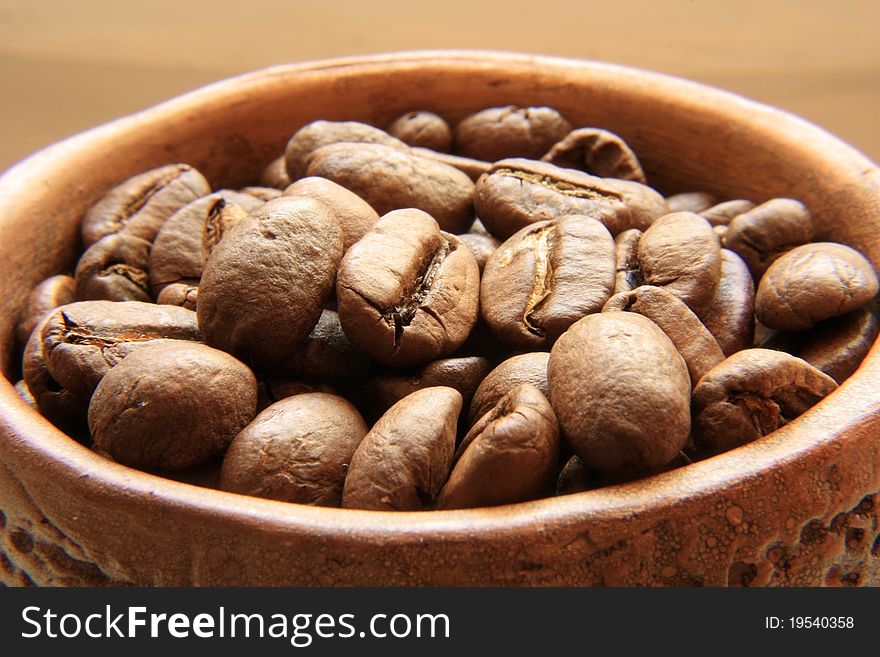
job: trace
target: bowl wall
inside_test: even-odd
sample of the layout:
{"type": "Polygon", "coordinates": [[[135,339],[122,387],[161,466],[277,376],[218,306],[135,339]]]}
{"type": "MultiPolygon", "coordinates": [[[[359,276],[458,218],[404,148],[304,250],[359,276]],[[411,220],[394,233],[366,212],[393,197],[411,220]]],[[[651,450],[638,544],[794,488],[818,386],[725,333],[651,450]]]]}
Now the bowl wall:
{"type": "MultiPolygon", "coordinates": [[[[570,496],[493,509],[398,514],[320,509],[242,497],[169,481],[110,463],[70,440],[19,401],[7,380],[0,380],[0,575],[9,583],[207,585],[387,585],[410,584],[573,585],[880,584],[877,494],[880,489],[880,349],[876,344],[858,372],[820,405],[765,439],[699,463],[645,480],[570,496]]],[[[314,119],[354,119],[380,125],[411,109],[430,109],[454,120],[483,107],[508,104],[553,106],[576,125],[598,125],[620,134],[640,156],[650,183],[665,193],[699,189],[758,202],[782,195],[805,201],[818,225],[819,238],[852,244],[880,266],[880,172],[874,164],[835,137],[795,117],[724,92],[658,74],[588,62],[486,52],[422,52],[283,66],[224,81],[72,138],[35,155],[6,173],[0,184],[0,364],[10,380],[19,377],[13,328],[25,296],[39,280],[70,267],[78,252],[78,223],[86,208],[117,182],[159,164],[182,161],[200,168],[217,187],[251,183],[297,128],[314,119]]]]}

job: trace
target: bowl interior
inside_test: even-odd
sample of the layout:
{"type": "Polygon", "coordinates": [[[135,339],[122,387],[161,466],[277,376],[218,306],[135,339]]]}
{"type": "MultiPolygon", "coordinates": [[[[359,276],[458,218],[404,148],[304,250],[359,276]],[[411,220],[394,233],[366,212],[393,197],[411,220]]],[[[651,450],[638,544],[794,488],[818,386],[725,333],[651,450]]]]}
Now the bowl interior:
{"type": "MultiPolygon", "coordinates": [[[[112,185],[143,170],[170,162],[188,162],[204,172],[216,187],[234,187],[254,182],[263,167],[280,154],[289,136],[312,119],[354,119],[382,126],[405,111],[428,108],[454,121],[476,110],[505,104],[554,106],[576,126],[599,126],[620,134],[638,154],[651,184],[665,194],[702,189],[730,198],[748,198],[756,202],[783,195],[804,201],[817,222],[819,237],[854,245],[880,269],[880,174],[874,164],[824,131],[792,116],[720,91],[661,75],[609,65],[501,53],[431,52],[368,57],[279,67],[218,83],[75,137],[35,155],[8,172],[0,182],[0,364],[7,379],[16,380],[19,370],[13,327],[28,291],[43,278],[71,267],[78,253],[78,225],[83,212],[112,185]]],[[[834,395],[780,433],[802,439],[767,452],[767,446],[742,448],[738,457],[717,456],[711,477],[705,467],[694,467],[692,479],[683,482],[681,473],[640,489],[572,496],[570,500],[548,500],[476,516],[471,512],[442,512],[416,521],[379,514],[301,510],[300,521],[318,531],[326,519],[337,530],[368,532],[380,526],[386,537],[476,524],[511,531],[545,513],[551,516],[614,507],[616,515],[656,503],[673,504],[677,494],[697,494],[736,478],[755,476],[781,458],[790,458],[837,431],[839,418],[867,416],[876,410],[873,387],[880,358],[876,345],[865,365],[845,387],[849,393],[834,395]]],[[[10,401],[4,411],[9,432],[41,434],[42,463],[58,458],[77,468],[95,468],[106,482],[169,494],[178,508],[190,503],[236,511],[252,525],[290,520],[285,505],[211,492],[192,493],[175,484],[109,464],[100,465],[25,407],[10,401]]]]}

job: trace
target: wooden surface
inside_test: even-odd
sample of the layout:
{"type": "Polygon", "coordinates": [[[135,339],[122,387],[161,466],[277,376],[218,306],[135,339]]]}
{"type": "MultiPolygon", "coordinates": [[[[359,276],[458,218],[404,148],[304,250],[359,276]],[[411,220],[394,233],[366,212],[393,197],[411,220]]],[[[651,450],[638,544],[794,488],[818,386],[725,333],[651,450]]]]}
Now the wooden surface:
{"type": "Polygon", "coordinates": [[[711,84],[792,111],[850,142],[874,160],[880,160],[880,2],[876,0],[667,0],[620,0],[614,3],[591,0],[496,1],[452,0],[430,3],[395,0],[293,0],[205,1],[150,0],[149,5],[108,0],[43,0],[0,0],[0,121],[4,127],[0,147],[0,171],[39,148],[71,134],[150,105],[200,85],[267,65],[346,55],[429,48],[487,48],[601,60],[656,70],[711,84]]]}

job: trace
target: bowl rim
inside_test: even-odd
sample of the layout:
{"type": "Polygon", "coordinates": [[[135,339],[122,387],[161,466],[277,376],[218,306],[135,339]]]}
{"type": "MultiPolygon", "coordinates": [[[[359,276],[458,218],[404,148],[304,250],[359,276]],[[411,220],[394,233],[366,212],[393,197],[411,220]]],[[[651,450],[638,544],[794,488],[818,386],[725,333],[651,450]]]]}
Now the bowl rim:
{"type": "MultiPolygon", "coordinates": [[[[764,476],[782,462],[798,461],[815,446],[820,437],[830,445],[841,443],[853,425],[863,426],[880,413],[880,400],[874,391],[880,388],[880,344],[876,341],[859,371],[822,402],[791,423],[760,440],[688,466],[645,479],[574,494],[509,505],[462,510],[405,512],[352,510],[309,506],[255,498],[178,482],[111,462],[72,440],[20,400],[8,379],[0,382],[2,438],[12,438],[12,449],[29,451],[28,460],[53,470],[61,479],[77,479],[95,495],[137,497],[155,504],[167,504],[202,516],[207,513],[223,522],[285,532],[344,536],[357,540],[418,542],[430,537],[469,538],[485,534],[515,534],[519,528],[574,523],[631,520],[648,511],[670,511],[680,500],[719,495],[752,478],[764,476]],[[849,424],[841,427],[839,410],[846,410],[849,424]],[[746,470],[741,467],[746,458],[753,466],[746,470]]],[[[629,66],[569,58],[485,50],[416,50],[282,64],[226,78],[67,138],[32,155],[7,170],[0,179],[0,207],[50,163],[84,151],[92,143],[148,118],[157,120],[192,105],[220,97],[241,86],[256,88],[275,79],[345,68],[355,71],[379,67],[417,67],[438,60],[452,65],[497,67],[504,64],[537,69],[588,68],[626,83],[647,82],[666,93],[687,94],[693,104],[717,110],[720,103],[730,115],[748,115],[751,121],[811,142],[809,148],[828,160],[845,161],[849,175],[859,175],[880,199],[880,170],[862,153],[821,128],[790,113],[697,82],[629,66]]]]}

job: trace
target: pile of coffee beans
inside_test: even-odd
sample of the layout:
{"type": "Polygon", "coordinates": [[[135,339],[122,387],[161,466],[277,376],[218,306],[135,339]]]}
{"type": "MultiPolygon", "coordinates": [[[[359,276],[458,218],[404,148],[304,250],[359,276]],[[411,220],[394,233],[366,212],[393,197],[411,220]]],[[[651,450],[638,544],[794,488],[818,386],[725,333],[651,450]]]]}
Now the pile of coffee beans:
{"type": "Polygon", "coordinates": [[[598,127],[576,127],[550,107],[508,107],[482,109],[453,126],[431,111],[410,111],[383,129],[354,121],[314,121],[294,133],[282,154],[245,188],[215,190],[190,164],[171,164],[138,174],[107,192],[82,218],[83,252],[74,271],[51,277],[33,289],[17,327],[24,349],[21,394],[66,433],[120,464],[238,493],[304,504],[385,510],[449,509],[507,504],[642,478],[723,452],[771,433],[820,401],[856,370],[877,336],[877,274],[862,253],[842,244],[817,242],[809,209],[796,199],[720,199],[701,190],[665,197],[650,186],[636,154],[619,136],[598,127]]]}

